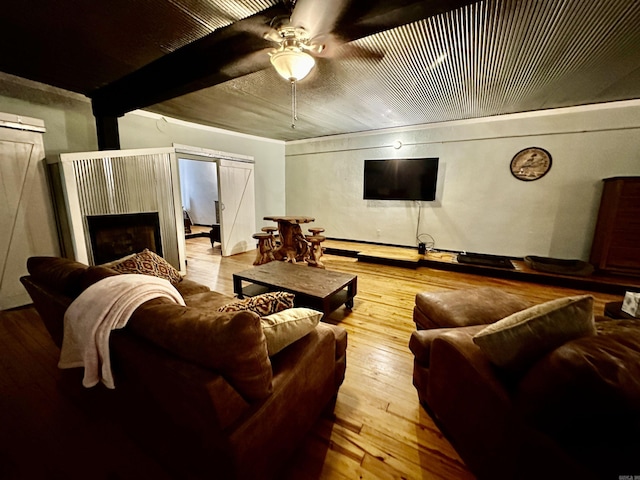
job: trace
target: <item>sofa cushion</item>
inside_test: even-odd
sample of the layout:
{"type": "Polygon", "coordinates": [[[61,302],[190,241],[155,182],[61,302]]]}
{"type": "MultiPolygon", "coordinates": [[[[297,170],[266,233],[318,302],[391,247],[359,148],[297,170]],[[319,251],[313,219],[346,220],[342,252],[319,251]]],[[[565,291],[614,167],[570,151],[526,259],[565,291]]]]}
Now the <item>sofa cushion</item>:
{"type": "Polygon", "coordinates": [[[262,328],[266,338],[268,352],[270,356],[274,355],[310,332],[317,326],[322,316],[322,312],[307,308],[290,308],[277,313],[275,313],[261,318],[262,328]]]}
{"type": "Polygon", "coordinates": [[[192,294],[184,298],[185,302],[187,306],[202,309],[209,310],[213,312],[217,311],[218,308],[230,302],[234,298],[227,295],[209,290],[209,291],[192,294]]]}
{"type": "Polygon", "coordinates": [[[595,335],[596,331],[593,314],[593,296],[583,295],[557,299],[517,312],[497,322],[486,327],[474,336],[473,340],[494,365],[511,370],[524,370],[540,357],[570,340],[587,335],[595,335]]]}
{"type": "Polygon", "coordinates": [[[273,314],[293,307],[295,295],[287,292],[269,292],[244,299],[231,302],[219,308],[218,311],[223,312],[233,312],[237,311],[248,310],[262,316],[273,314]]]}
{"type": "Polygon", "coordinates": [[[181,273],[160,256],[148,249],[144,249],[142,252],[131,255],[114,262],[110,262],[108,267],[120,273],[142,274],[159,277],[167,280],[175,286],[182,280],[181,273]]]}
{"type": "Polygon", "coordinates": [[[522,378],[514,395],[514,405],[527,419],[554,436],[571,437],[589,435],[592,442],[594,437],[601,436],[604,442],[620,441],[627,437],[637,442],[637,429],[640,425],[640,322],[633,320],[606,320],[596,323],[597,335],[572,340],[555,349],[535,363],[522,378]]]}
{"type": "Polygon", "coordinates": [[[180,293],[186,301],[186,297],[197,294],[211,291],[209,287],[192,280],[183,277],[182,281],[179,282],[175,287],[180,293]]]}
{"type": "Polygon", "coordinates": [[[185,307],[173,304],[156,304],[148,302],[137,309],[129,320],[127,328],[181,358],[218,372],[247,400],[254,400],[264,398],[272,392],[272,371],[259,315],[246,311],[222,313],[199,308],[185,307]]]}

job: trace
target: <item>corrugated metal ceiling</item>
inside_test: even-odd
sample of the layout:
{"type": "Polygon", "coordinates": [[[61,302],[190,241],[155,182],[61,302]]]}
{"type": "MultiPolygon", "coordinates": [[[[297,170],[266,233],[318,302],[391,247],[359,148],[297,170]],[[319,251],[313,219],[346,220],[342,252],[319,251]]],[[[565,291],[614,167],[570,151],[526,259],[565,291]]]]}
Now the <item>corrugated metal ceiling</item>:
{"type": "MultiPolygon", "coordinates": [[[[270,138],[290,140],[345,133],[636,98],[640,98],[640,0],[585,1],[581,0],[486,0],[351,42],[333,57],[320,59],[311,74],[298,85],[298,121],[295,129],[290,128],[291,87],[269,67],[147,108],[157,113],[207,125],[270,138]],[[362,56],[364,49],[373,55],[362,56]]],[[[281,0],[226,1],[158,0],[117,0],[87,4],[78,0],[67,2],[13,2],[4,8],[0,24],[0,40],[7,46],[12,39],[21,38],[21,50],[5,48],[0,60],[0,70],[85,94],[122,77],[151,62],[250,16],[283,7],[281,0]]],[[[388,0],[402,9],[408,0],[388,0]]],[[[360,9],[367,3],[351,0],[360,9]]]]}
{"type": "Polygon", "coordinates": [[[353,43],[371,51],[384,52],[383,60],[337,59],[320,61],[314,73],[298,85],[298,120],[295,131],[290,128],[290,90],[287,83],[270,70],[262,71],[195,93],[151,107],[151,111],[229,129],[288,140],[409,125],[587,104],[640,97],[640,1],[585,2],[580,0],[546,1],[490,0],[359,40],[353,43]]]}

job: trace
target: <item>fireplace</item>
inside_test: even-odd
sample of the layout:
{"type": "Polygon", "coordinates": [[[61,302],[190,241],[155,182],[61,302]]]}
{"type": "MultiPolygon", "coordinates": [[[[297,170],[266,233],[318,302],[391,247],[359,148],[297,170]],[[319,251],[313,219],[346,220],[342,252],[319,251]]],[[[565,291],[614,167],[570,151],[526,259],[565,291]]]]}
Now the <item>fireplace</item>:
{"type": "Polygon", "coordinates": [[[176,181],[178,177],[175,147],[116,151],[85,152],[61,154],[59,162],[51,164],[53,184],[60,215],[60,238],[65,256],[86,264],[92,265],[148,248],[161,255],[169,263],[181,272],[186,273],[186,258],[182,211],[179,192],[176,181]],[[111,233],[100,232],[105,229],[111,233]]]}
{"type": "Polygon", "coordinates": [[[161,256],[163,255],[160,233],[160,225],[158,212],[148,212],[146,213],[112,214],[104,215],[91,215],[86,217],[90,238],[94,262],[97,265],[121,258],[127,255],[139,252],[147,248],[161,256]]]}

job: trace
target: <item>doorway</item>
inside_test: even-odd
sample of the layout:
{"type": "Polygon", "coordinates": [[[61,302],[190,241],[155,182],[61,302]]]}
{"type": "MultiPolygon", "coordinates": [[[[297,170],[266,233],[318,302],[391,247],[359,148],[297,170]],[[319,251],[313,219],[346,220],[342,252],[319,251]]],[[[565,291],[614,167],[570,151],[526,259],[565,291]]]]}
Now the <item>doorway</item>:
{"type": "MultiPolygon", "coordinates": [[[[255,232],[254,162],[252,158],[239,155],[180,145],[174,145],[178,162],[182,203],[190,222],[197,226],[211,227],[211,234],[215,235],[217,229],[223,257],[254,249],[255,245],[252,236],[255,232]]],[[[212,241],[212,247],[218,242],[212,241]]]]}
{"type": "Polygon", "coordinates": [[[185,238],[204,237],[210,238],[212,249],[221,250],[220,220],[218,186],[217,163],[204,160],[194,160],[178,154],[178,161],[181,197],[183,212],[185,232],[185,238]]]}

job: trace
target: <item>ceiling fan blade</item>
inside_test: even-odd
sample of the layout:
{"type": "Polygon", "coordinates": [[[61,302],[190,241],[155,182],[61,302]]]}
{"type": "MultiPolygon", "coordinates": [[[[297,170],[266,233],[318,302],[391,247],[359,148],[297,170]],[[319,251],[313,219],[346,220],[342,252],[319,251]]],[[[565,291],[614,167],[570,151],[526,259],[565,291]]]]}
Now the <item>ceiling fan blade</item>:
{"type": "Polygon", "coordinates": [[[315,57],[331,59],[369,59],[379,61],[384,57],[384,52],[366,48],[352,43],[347,43],[340,38],[332,34],[318,36],[313,39],[313,44],[318,45],[322,45],[323,48],[318,51],[311,50],[310,53],[315,57]]]}
{"type": "Polygon", "coordinates": [[[352,43],[348,43],[343,45],[340,49],[339,54],[339,59],[351,59],[372,60],[377,62],[381,61],[384,57],[384,52],[379,51],[370,49],[356,45],[352,43]]]}
{"type": "Polygon", "coordinates": [[[477,0],[352,0],[347,7],[335,26],[333,32],[343,39],[348,42],[421,20],[463,7],[477,2],[477,0]]]}
{"type": "Polygon", "coordinates": [[[311,38],[332,32],[335,26],[346,9],[349,2],[348,0],[298,0],[295,4],[294,8],[291,14],[291,24],[297,27],[303,27],[309,34],[311,38]]]}
{"type": "MultiPolygon", "coordinates": [[[[280,36],[276,28],[278,24],[277,19],[288,19],[288,15],[280,14],[274,17],[265,15],[255,15],[240,22],[236,22],[235,26],[236,30],[242,29],[242,31],[270,41],[276,42],[280,41],[280,36]]],[[[275,7],[269,10],[273,11],[275,7]]]]}
{"type": "Polygon", "coordinates": [[[384,0],[327,0],[323,1],[299,0],[292,15],[292,24],[303,25],[308,30],[314,27],[308,27],[301,22],[307,21],[319,29],[312,34],[311,44],[320,47],[311,52],[314,56],[324,58],[362,58],[380,60],[383,56],[384,52],[374,52],[358,46],[345,47],[355,40],[427,18],[471,4],[478,0],[384,0]],[[331,13],[323,17],[327,10],[331,13]]]}

